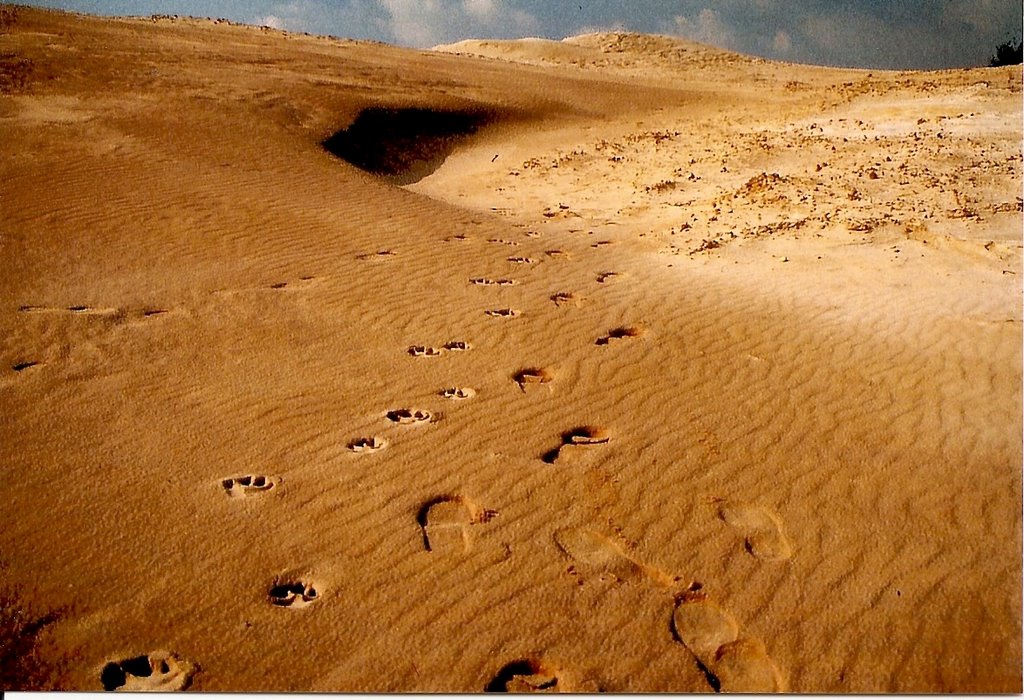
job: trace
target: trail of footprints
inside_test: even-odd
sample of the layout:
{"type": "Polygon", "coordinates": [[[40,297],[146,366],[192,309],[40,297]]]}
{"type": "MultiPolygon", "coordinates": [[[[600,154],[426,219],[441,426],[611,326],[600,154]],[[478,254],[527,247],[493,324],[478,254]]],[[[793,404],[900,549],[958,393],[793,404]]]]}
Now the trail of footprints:
{"type": "MultiPolygon", "coordinates": [[[[715,691],[768,692],[784,690],[783,678],[759,639],[743,635],[737,621],[695,584],[676,596],[670,629],[674,641],[687,651],[715,691]]],[[[552,545],[570,563],[567,570],[582,586],[588,578],[611,583],[649,583],[663,589],[678,586],[681,579],[641,561],[613,539],[590,527],[565,527],[552,532],[552,545]]],[[[467,555],[481,531],[499,512],[479,505],[465,494],[447,493],[422,501],[415,513],[424,552],[434,555],[467,555]]],[[[99,677],[105,690],[182,690],[189,686],[199,666],[170,652],[158,652],[105,663],[99,677]]],[[[759,506],[715,498],[718,518],[737,532],[747,553],[763,561],[783,561],[793,554],[777,517],[759,506]]],[[[506,663],[483,688],[487,692],[578,692],[559,670],[540,658],[521,658],[506,663]]],[[[613,440],[610,431],[598,425],[580,425],[561,432],[558,443],[538,457],[544,463],[555,466],[571,464],[575,457],[604,449],[613,440]]],[[[266,601],[274,607],[295,610],[312,606],[323,598],[318,586],[303,576],[275,580],[266,591],[266,601]]],[[[280,489],[281,477],[263,474],[245,474],[222,479],[219,486],[230,499],[261,498],[280,489]]],[[[430,425],[441,419],[441,414],[424,409],[404,407],[385,411],[381,420],[400,429],[430,425]]],[[[519,369],[509,377],[522,392],[554,381],[556,374],[550,367],[530,366],[519,369]]],[[[452,339],[441,346],[413,345],[406,348],[407,355],[420,360],[472,350],[470,342],[452,339]]],[[[350,439],[346,446],[354,456],[381,453],[392,444],[386,437],[372,435],[350,439]]],[[[593,342],[600,347],[641,338],[647,330],[641,325],[624,325],[610,330],[593,342]]],[[[448,386],[436,391],[437,396],[450,402],[465,402],[477,396],[473,387],[448,386]]],[[[520,282],[511,278],[474,277],[468,281],[477,287],[510,287],[520,282]]],[[[556,306],[578,305],[587,298],[565,290],[549,296],[556,306]]],[[[398,254],[388,248],[358,255],[357,260],[366,262],[391,260],[398,254]]],[[[522,315],[519,310],[506,307],[484,310],[487,316],[508,319],[522,315]]],[[[601,272],[595,281],[603,285],[621,279],[619,272],[601,272]]],[[[523,255],[506,257],[507,262],[520,265],[535,263],[535,258],[523,255]]],[[[570,260],[568,252],[551,248],[544,253],[548,258],[570,260]]],[[[23,360],[12,367],[19,373],[40,363],[23,360]]],[[[491,243],[516,247],[519,242],[494,238],[491,243]]],[[[450,243],[470,240],[463,234],[444,239],[450,243]]],[[[70,307],[66,313],[89,313],[88,307],[70,307]]],[[[289,282],[271,284],[272,289],[287,289],[289,282]]],[[[22,306],[22,312],[54,311],[22,306]]],[[[164,313],[153,309],[144,315],[164,313]]],[[[610,242],[603,241],[591,247],[600,247],[610,242]]]]}

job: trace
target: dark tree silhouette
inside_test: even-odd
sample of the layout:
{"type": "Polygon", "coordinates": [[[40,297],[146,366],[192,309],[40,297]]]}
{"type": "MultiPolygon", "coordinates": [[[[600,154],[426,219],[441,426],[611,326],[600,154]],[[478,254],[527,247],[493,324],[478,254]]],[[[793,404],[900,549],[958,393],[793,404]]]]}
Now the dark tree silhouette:
{"type": "Polygon", "coordinates": [[[1016,65],[1024,63],[1024,54],[1021,53],[1024,48],[1024,43],[1018,41],[1015,45],[1012,39],[1004,43],[997,46],[995,54],[990,58],[989,65],[993,67],[1011,65],[1016,65]]]}

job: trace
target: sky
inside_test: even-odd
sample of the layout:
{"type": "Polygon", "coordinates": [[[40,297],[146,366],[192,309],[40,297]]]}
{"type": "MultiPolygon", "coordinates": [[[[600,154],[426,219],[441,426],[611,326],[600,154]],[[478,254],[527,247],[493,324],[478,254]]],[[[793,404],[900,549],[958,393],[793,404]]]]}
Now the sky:
{"type": "Polygon", "coordinates": [[[28,0],[27,4],[105,15],[172,14],[229,19],[238,22],[353,39],[368,39],[421,49],[469,38],[519,38],[528,36],[555,39],[596,31],[629,31],[673,35],[764,58],[814,64],[883,69],[936,69],[986,65],[997,44],[1021,38],[1024,9],[1020,0],[288,0],[28,0]]]}

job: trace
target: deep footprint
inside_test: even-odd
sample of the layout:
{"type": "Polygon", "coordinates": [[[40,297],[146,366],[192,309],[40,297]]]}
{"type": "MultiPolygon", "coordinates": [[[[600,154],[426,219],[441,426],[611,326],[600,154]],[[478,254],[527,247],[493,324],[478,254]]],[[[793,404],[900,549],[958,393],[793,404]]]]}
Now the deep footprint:
{"type": "Polygon", "coordinates": [[[561,444],[540,457],[546,463],[553,464],[558,460],[574,452],[566,452],[567,449],[584,448],[608,443],[611,439],[609,431],[603,427],[590,425],[576,427],[562,433],[561,438],[561,444]]]}
{"type": "Polygon", "coordinates": [[[157,651],[149,654],[106,663],[100,674],[100,681],[106,691],[118,690],[128,692],[159,691],[166,692],[184,690],[188,688],[197,669],[196,665],[169,652],[157,651]]]}
{"type": "Polygon", "coordinates": [[[349,442],[347,447],[350,451],[358,453],[370,453],[379,451],[384,449],[388,446],[388,442],[383,438],[376,436],[365,438],[358,438],[349,442]]]}
{"type": "Polygon", "coordinates": [[[319,592],[313,584],[301,581],[291,581],[283,583],[277,582],[268,590],[268,600],[272,605],[280,607],[302,608],[312,604],[319,598],[319,592]]]}
{"type": "Polygon", "coordinates": [[[455,551],[468,552],[471,548],[471,526],[487,522],[497,515],[497,511],[482,509],[462,495],[447,495],[432,499],[422,505],[417,515],[417,521],[421,529],[424,547],[427,552],[450,552],[455,551]]]}
{"type": "Polygon", "coordinates": [[[445,398],[456,400],[466,400],[475,396],[476,392],[472,388],[464,387],[451,387],[443,389],[439,393],[439,395],[445,398]]]}
{"type": "Polygon", "coordinates": [[[752,504],[723,500],[719,501],[718,514],[721,519],[742,534],[746,551],[758,559],[769,561],[781,561],[790,559],[793,553],[791,544],[783,533],[779,519],[764,508],[752,504]]]}
{"type": "Polygon", "coordinates": [[[262,475],[244,475],[242,476],[223,479],[221,484],[225,492],[233,498],[243,498],[261,494],[276,488],[279,482],[279,478],[262,475]]]}
{"type": "Polygon", "coordinates": [[[559,692],[558,678],[555,670],[542,662],[532,659],[521,659],[506,664],[484,688],[484,692],[511,692],[515,693],[538,692],[559,692]]]}
{"type": "Polygon", "coordinates": [[[414,357],[436,357],[441,355],[441,350],[439,350],[428,346],[414,345],[407,349],[408,354],[414,357]]]}
{"type": "Polygon", "coordinates": [[[535,367],[528,367],[520,370],[514,374],[512,378],[519,386],[521,390],[526,391],[527,385],[536,384],[546,384],[551,382],[554,377],[553,373],[549,368],[535,367]]]}
{"type": "Polygon", "coordinates": [[[676,578],[659,569],[643,564],[626,553],[622,547],[607,537],[589,528],[577,527],[560,529],[553,534],[554,541],[560,551],[584,574],[611,576],[618,582],[651,580],[663,586],[669,586],[676,582],[676,578]]]}
{"type": "Polygon", "coordinates": [[[432,421],[433,416],[429,411],[413,409],[398,409],[386,412],[386,418],[392,422],[403,425],[424,424],[432,421]]]}
{"type": "Polygon", "coordinates": [[[644,326],[635,325],[633,326],[626,326],[618,327],[609,331],[607,335],[596,340],[594,344],[601,345],[608,345],[614,340],[630,339],[642,337],[645,332],[644,326]]]}

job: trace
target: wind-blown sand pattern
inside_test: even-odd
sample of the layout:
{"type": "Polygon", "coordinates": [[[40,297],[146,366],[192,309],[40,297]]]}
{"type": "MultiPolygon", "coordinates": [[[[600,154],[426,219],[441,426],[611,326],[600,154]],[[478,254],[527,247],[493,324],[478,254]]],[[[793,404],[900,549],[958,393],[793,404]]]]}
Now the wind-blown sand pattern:
{"type": "Polygon", "coordinates": [[[919,73],[831,69],[766,62],[664,37],[606,33],[555,41],[470,42],[425,52],[189,19],[101,19],[0,5],[0,398],[2,677],[9,688],[243,691],[566,691],[1021,692],[1021,67],[919,73]]]}

